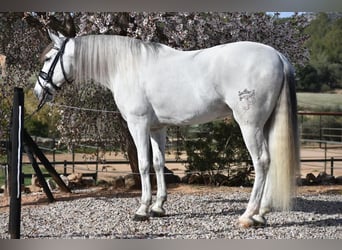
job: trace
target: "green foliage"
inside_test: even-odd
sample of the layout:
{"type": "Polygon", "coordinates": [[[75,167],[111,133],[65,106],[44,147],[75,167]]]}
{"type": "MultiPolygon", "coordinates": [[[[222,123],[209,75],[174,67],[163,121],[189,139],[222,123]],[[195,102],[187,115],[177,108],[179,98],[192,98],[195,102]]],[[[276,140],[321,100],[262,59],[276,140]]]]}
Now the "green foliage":
{"type": "Polygon", "coordinates": [[[311,91],[317,92],[329,90],[335,88],[342,88],[342,17],[338,16],[330,15],[326,13],[320,13],[305,29],[305,33],[310,36],[306,44],[310,52],[310,57],[309,64],[303,67],[299,67],[297,71],[298,79],[298,90],[311,91]]]}
{"type": "Polygon", "coordinates": [[[318,74],[317,70],[311,65],[309,64],[298,68],[297,72],[297,76],[299,80],[297,84],[297,90],[302,91],[306,91],[319,92],[321,88],[318,74]]]}
{"type": "Polygon", "coordinates": [[[35,136],[48,137],[49,134],[48,125],[38,120],[27,120],[25,124],[25,128],[27,129],[28,133],[35,136]]]}
{"type": "Polygon", "coordinates": [[[187,160],[187,171],[199,171],[208,173],[209,175],[213,175],[218,171],[229,171],[232,164],[236,165],[250,158],[244,143],[240,130],[236,122],[232,121],[228,123],[224,121],[215,121],[217,122],[207,123],[196,127],[197,132],[193,133],[193,137],[185,141],[185,149],[188,157],[187,160]]]}
{"type": "MultiPolygon", "coordinates": [[[[34,113],[38,105],[38,101],[36,97],[35,97],[33,93],[32,88],[27,88],[25,91],[25,118],[30,117],[25,120],[25,127],[31,136],[35,136],[48,137],[52,138],[58,136],[58,132],[56,124],[59,119],[59,113],[57,109],[52,106],[46,105],[37,113],[32,116],[29,116],[34,113]]],[[[33,85],[36,79],[35,77],[31,77],[30,81],[33,85]]]]}
{"type": "MultiPolygon", "coordinates": [[[[22,167],[22,173],[25,174],[35,174],[35,172],[32,166],[24,164],[22,167]]],[[[5,183],[5,172],[4,170],[0,170],[0,186],[4,185],[5,183]]],[[[25,178],[24,181],[24,185],[26,186],[31,185],[31,178],[25,178]]],[[[43,174],[47,174],[48,173],[46,169],[44,168],[40,168],[43,174]]]]}
{"type": "Polygon", "coordinates": [[[0,186],[4,185],[5,183],[5,175],[3,171],[1,171],[0,174],[0,186]]]}

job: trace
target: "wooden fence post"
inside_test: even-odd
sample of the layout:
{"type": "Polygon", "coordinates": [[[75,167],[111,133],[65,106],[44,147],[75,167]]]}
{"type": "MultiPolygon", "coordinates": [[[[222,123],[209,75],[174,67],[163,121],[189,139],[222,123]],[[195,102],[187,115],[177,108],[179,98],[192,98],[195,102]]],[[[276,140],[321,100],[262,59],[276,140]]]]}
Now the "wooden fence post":
{"type": "Polygon", "coordinates": [[[22,88],[15,88],[14,93],[12,113],[11,142],[11,163],[9,166],[11,174],[10,177],[10,201],[9,224],[9,232],[12,239],[19,239],[20,237],[21,206],[21,195],[22,173],[22,142],[24,123],[24,94],[22,88]]]}
{"type": "Polygon", "coordinates": [[[67,162],[68,161],[64,160],[63,171],[63,175],[66,176],[67,176],[67,162]]]}
{"type": "Polygon", "coordinates": [[[331,157],[331,173],[330,173],[332,177],[334,173],[333,174],[334,170],[334,157],[331,157]]]}

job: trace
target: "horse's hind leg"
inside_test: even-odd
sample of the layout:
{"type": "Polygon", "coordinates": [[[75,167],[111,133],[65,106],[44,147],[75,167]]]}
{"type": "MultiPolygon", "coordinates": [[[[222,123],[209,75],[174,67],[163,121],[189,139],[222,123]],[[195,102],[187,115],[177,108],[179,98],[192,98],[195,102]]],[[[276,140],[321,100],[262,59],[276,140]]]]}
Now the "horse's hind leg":
{"type": "Polygon", "coordinates": [[[158,130],[151,130],[151,143],[153,155],[153,166],[155,171],[157,182],[157,198],[154,204],[151,209],[151,215],[156,217],[160,217],[165,215],[165,211],[163,205],[167,198],[166,186],[164,176],[165,154],[166,130],[165,128],[158,130]]]}
{"type": "Polygon", "coordinates": [[[255,179],[251,195],[246,210],[243,214],[239,219],[239,225],[243,227],[247,227],[254,226],[258,224],[265,224],[266,222],[263,217],[258,216],[266,178],[267,173],[269,165],[269,154],[265,137],[264,138],[263,127],[252,125],[240,125],[241,130],[247,148],[251,156],[253,163],[255,171],[255,179]]]}

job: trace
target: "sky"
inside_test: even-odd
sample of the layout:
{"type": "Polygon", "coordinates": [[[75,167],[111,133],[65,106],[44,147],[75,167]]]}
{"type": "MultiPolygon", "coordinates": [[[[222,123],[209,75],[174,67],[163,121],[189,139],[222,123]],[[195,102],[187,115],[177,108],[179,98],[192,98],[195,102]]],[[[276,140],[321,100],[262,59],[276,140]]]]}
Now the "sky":
{"type": "MultiPolygon", "coordinates": [[[[293,15],[295,13],[293,12],[278,12],[280,13],[280,17],[283,18],[289,17],[293,15]]],[[[274,12],[268,12],[266,13],[272,14],[276,13],[274,12]]],[[[300,14],[304,12],[299,12],[300,14]]]]}

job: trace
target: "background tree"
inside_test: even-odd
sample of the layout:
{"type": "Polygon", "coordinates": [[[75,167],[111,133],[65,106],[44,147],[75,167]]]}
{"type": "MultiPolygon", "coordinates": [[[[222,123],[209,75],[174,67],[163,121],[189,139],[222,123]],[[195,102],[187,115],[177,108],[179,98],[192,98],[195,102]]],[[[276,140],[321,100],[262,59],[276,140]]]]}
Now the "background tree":
{"type": "Polygon", "coordinates": [[[308,64],[298,69],[299,76],[298,79],[298,90],[312,91],[316,92],[329,90],[342,87],[342,14],[336,13],[319,13],[304,30],[309,37],[305,45],[308,47],[310,54],[310,59],[308,64]]]}
{"type": "MultiPolygon", "coordinates": [[[[151,13],[140,12],[120,13],[33,13],[28,13],[1,13],[0,17],[1,39],[1,47],[9,59],[8,63],[9,69],[8,76],[2,84],[1,93],[3,98],[1,107],[8,107],[11,99],[13,86],[21,86],[27,89],[32,89],[34,81],[34,74],[40,69],[39,60],[40,52],[49,42],[45,29],[49,28],[69,35],[71,31],[67,21],[71,16],[75,25],[73,32],[78,36],[88,34],[117,34],[154,42],[161,42],[177,49],[188,50],[201,49],[224,43],[246,40],[261,42],[273,46],[284,54],[296,65],[303,65],[307,59],[307,52],[304,46],[306,36],[302,31],[307,23],[306,17],[300,15],[296,15],[284,21],[262,13],[210,13],[190,13],[186,12],[176,13],[155,12],[151,13]]],[[[53,121],[61,140],[68,143],[75,142],[81,139],[104,147],[109,146],[116,148],[126,142],[130,146],[129,136],[122,120],[115,118],[120,117],[117,112],[94,112],[89,109],[115,111],[116,107],[110,92],[94,84],[85,84],[81,85],[67,85],[60,93],[52,107],[46,107],[47,111],[42,111],[33,118],[44,124],[42,116],[43,112],[56,118],[46,119],[48,123],[53,121]],[[80,110],[71,107],[83,107],[89,110],[80,110]],[[122,129],[126,132],[121,133],[122,129]]],[[[1,126],[0,133],[3,134],[7,127],[8,117],[8,108],[1,108],[1,126]]],[[[26,110],[34,110],[29,105],[26,110]]]]}
{"type": "MultiPolygon", "coordinates": [[[[164,43],[177,49],[188,50],[201,49],[224,43],[245,40],[262,42],[271,45],[285,54],[296,64],[303,64],[306,60],[306,51],[303,46],[306,36],[302,35],[301,31],[306,22],[302,16],[295,16],[288,21],[283,23],[263,13],[139,13],[74,13],[77,35],[94,34],[115,34],[124,35],[148,41],[164,43]]],[[[88,139],[95,141],[99,138],[117,138],[117,124],[113,124],[110,118],[113,114],[109,113],[102,114],[79,111],[76,115],[73,109],[61,108],[63,113],[58,127],[62,138],[68,140],[82,138],[82,135],[87,135],[88,139]],[[103,124],[102,128],[99,124],[103,124]]],[[[86,84],[82,86],[69,86],[57,100],[60,103],[78,107],[84,107],[92,109],[98,109],[115,110],[113,99],[109,92],[98,86],[91,84],[86,84]],[[76,94],[79,98],[74,98],[76,94]]]]}

